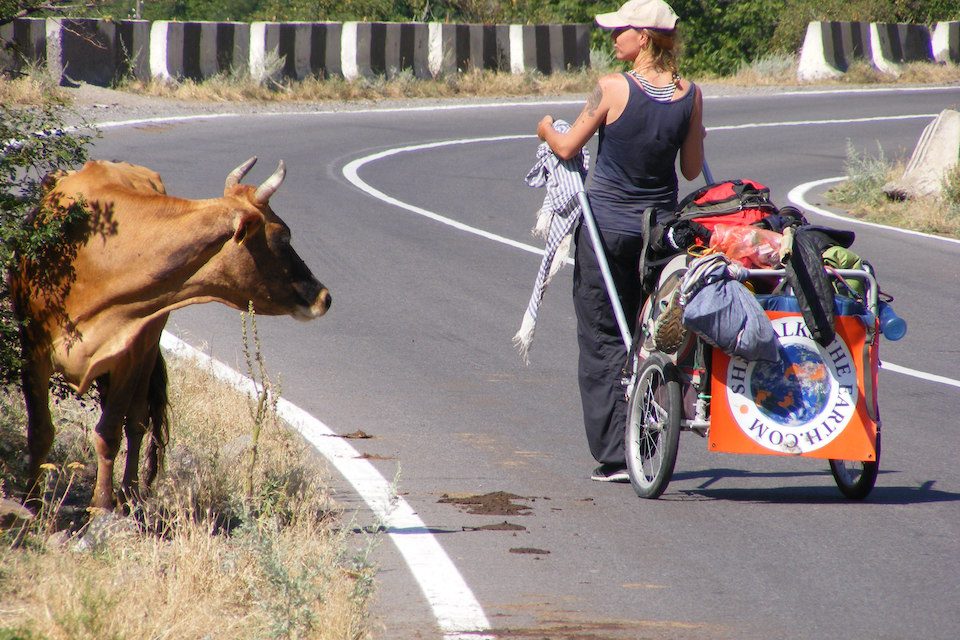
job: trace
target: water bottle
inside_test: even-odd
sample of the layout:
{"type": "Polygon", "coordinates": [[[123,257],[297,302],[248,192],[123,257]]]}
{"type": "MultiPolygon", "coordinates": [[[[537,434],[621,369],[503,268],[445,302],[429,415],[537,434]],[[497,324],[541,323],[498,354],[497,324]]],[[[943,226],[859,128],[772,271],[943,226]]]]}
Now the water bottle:
{"type": "Polygon", "coordinates": [[[887,340],[895,341],[900,340],[906,333],[907,329],[907,325],[906,321],[897,315],[889,304],[880,300],[879,305],[880,331],[887,340]]]}

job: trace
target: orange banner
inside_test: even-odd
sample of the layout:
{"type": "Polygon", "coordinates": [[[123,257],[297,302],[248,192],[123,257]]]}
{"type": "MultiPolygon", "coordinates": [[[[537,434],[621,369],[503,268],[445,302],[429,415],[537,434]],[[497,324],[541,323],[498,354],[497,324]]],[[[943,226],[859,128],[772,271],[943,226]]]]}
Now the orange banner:
{"type": "Polygon", "coordinates": [[[878,341],[866,345],[866,330],[859,317],[841,316],[836,318],[836,339],[825,348],[813,340],[799,314],[775,311],[767,311],[779,340],[780,363],[750,362],[724,354],[720,349],[713,348],[709,448],[718,452],[800,456],[831,459],[869,461],[876,460],[876,385],[878,365],[878,341]]]}

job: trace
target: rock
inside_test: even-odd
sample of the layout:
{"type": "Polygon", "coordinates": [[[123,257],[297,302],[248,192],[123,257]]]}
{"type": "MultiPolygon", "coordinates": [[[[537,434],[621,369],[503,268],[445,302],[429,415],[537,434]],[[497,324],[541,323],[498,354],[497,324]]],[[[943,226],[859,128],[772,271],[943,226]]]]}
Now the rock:
{"type": "Polygon", "coordinates": [[[92,551],[110,542],[126,537],[131,537],[137,535],[138,529],[135,521],[131,518],[122,516],[106,510],[97,510],[92,513],[91,518],[83,533],[70,547],[72,551],[81,552],[87,552],[92,551]]]}
{"type": "Polygon", "coordinates": [[[20,503],[6,498],[0,498],[0,517],[11,515],[20,519],[30,520],[34,518],[34,515],[20,503]]]}

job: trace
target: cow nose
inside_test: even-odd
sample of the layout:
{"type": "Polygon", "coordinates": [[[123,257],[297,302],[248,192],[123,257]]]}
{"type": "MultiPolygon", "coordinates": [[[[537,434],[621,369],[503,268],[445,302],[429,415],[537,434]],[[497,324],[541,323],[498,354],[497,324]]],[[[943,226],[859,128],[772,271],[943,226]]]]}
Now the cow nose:
{"type": "Polygon", "coordinates": [[[322,315],[328,311],[332,303],[332,296],[327,288],[323,288],[318,294],[313,306],[317,316],[322,315]]]}

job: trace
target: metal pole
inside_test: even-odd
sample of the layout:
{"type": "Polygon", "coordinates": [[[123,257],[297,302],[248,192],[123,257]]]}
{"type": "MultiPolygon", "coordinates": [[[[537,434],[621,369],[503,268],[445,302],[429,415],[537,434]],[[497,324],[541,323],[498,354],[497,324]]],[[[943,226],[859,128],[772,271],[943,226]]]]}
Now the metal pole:
{"type": "Polygon", "coordinates": [[[577,194],[581,205],[583,217],[586,222],[601,271],[626,350],[629,354],[631,343],[631,336],[622,307],[616,287],[611,275],[602,243],[586,194],[582,190],[577,194]]]}
{"type": "Polygon", "coordinates": [[[714,184],[714,179],[707,162],[704,157],[702,168],[702,172],[705,180],[708,185],[714,184]]]}

